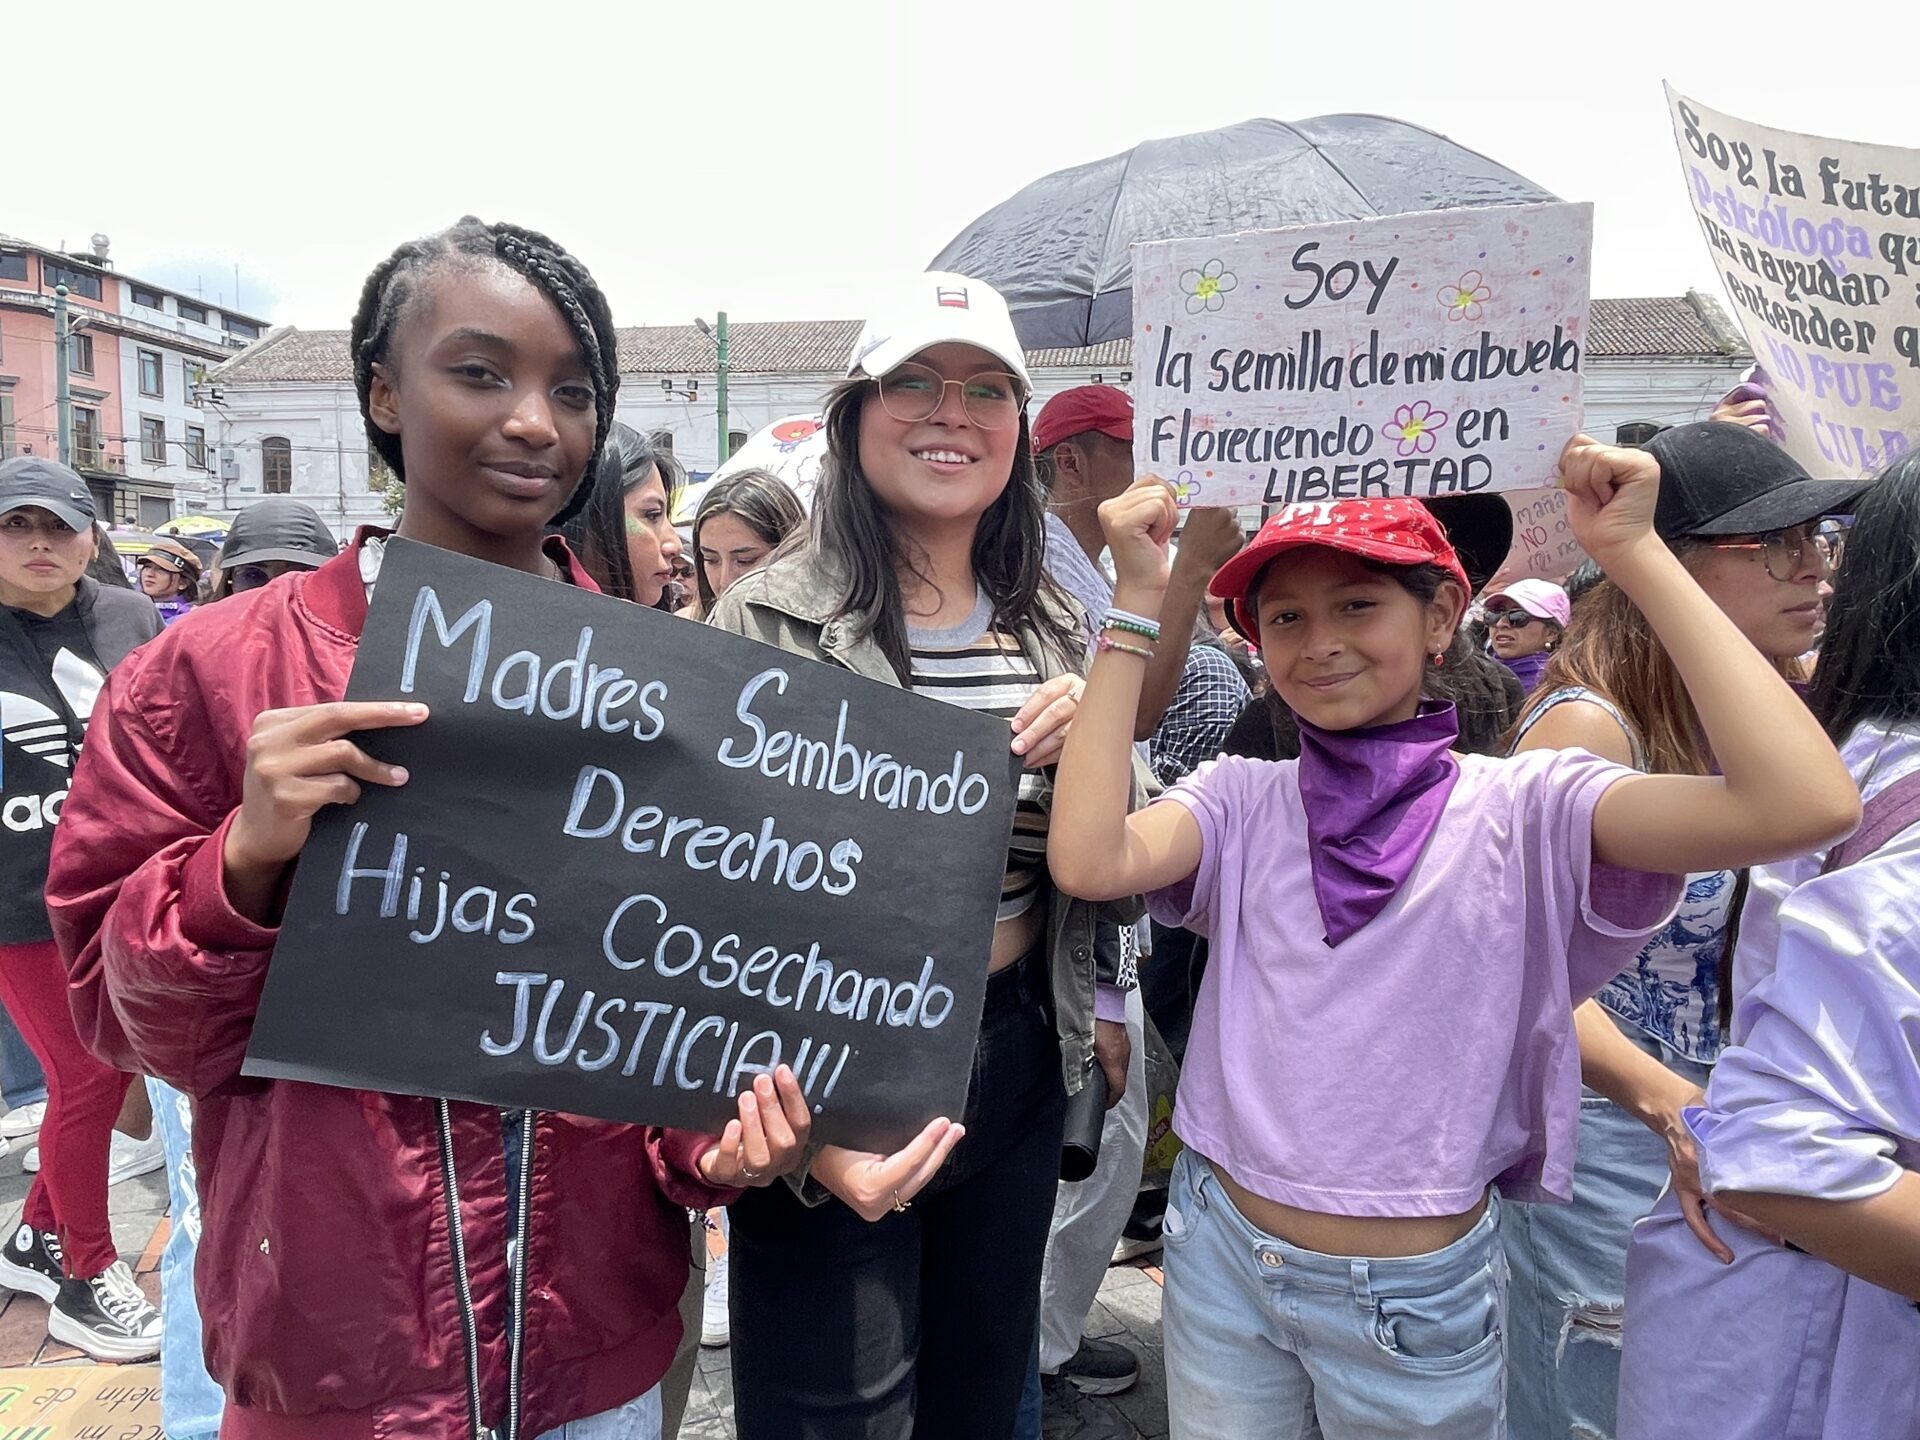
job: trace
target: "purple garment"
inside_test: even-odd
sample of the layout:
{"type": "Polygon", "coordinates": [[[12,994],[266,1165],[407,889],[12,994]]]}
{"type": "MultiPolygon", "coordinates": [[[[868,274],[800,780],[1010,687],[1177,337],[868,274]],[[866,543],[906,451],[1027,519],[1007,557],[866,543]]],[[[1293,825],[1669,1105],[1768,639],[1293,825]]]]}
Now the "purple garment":
{"type": "Polygon", "coordinates": [[[1532,654],[1511,659],[1495,656],[1517,677],[1525,691],[1530,695],[1538,685],[1551,658],[1551,652],[1543,650],[1532,654]]]}
{"type": "Polygon", "coordinates": [[[1449,751],[1458,738],[1457,710],[1451,703],[1424,701],[1413,719],[1393,724],[1332,733],[1299,718],[1299,789],[1306,816],[1313,887],[1329,946],[1337,946],[1379,914],[1401,886],[1430,839],[1459,775],[1458,761],[1449,751]]]}
{"type": "MultiPolygon", "coordinates": [[[[1753,869],[1734,968],[1738,981],[1731,1046],[1722,1052],[1702,1106],[1685,1114],[1698,1142],[1702,1179],[1711,1191],[1759,1191],[1851,1201],[1880,1193],[1920,1163],[1920,1065],[1912,1041],[1913,1016],[1920,1013],[1920,826],[1913,826],[1855,864],[1822,876],[1823,852],[1753,869]]],[[[1669,1198],[1635,1228],[1629,1254],[1619,1440],[1653,1440],[1673,1433],[1673,1416],[1693,1416],[1692,1430],[1726,1440],[1920,1440],[1920,1313],[1908,1301],[1819,1260],[1725,1224],[1715,1224],[1738,1257],[1732,1266],[1718,1265],[1690,1235],[1669,1198]]],[[[1920,767],[1920,730],[1862,725],[1840,750],[1867,797],[1920,767]]]]}
{"type": "Polygon", "coordinates": [[[177,598],[155,602],[155,607],[161,618],[164,625],[170,625],[190,612],[194,607],[192,601],[177,598]]]}
{"type": "Polygon", "coordinates": [[[1608,787],[1635,773],[1579,750],[1498,759],[1466,755],[1429,841],[1375,920],[1330,951],[1311,879],[1311,847],[1296,761],[1268,762],[1232,757],[1204,764],[1155,803],[1183,805],[1201,829],[1201,860],[1193,876],[1147,897],[1153,919],[1209,937],[1210,955],[1181,1077],[1174,1124],[1185,1143],[1261,1196],[1321,1213],[1401,1217],[1462,1214],[1495,1182],[1509,1199],[1570,1198],[1581,1075],[1571,1011],[1626,965],[1674,907],[1681,881],[1594,864],[1591,852],[1592,810],[1608,787]]]}

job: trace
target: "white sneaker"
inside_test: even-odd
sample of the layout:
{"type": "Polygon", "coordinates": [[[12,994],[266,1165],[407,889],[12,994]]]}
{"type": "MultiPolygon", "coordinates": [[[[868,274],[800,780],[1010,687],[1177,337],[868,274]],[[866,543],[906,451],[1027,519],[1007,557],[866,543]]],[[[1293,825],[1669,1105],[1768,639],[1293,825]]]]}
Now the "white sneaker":
{"type": "Polygon", "coordinates": [[[43,1124],[48,1102],[43,1101],[8,1111],[4,1116],[0,1116],[0,1137],[9,1140],[23,1139],[36,1134],[43,1124]]]}
{"type": "Polygon", "coordinates": [[[730,1319],[728,1285],[729,1256],[725,1253],[717,1257],[710,1257],[707,1269],[703,1303],[701,1345],[707,1348],[720,1348],[730,1344],[730,1319]]]}
{"type": "Polygon", "coordinates": [[[110,1186],[138,1176],[151,1173],[164,1167],[166,1157],[157,1124],[146,1140],[136,1140],[116,1130],[112,1132],[108,1179],[110,1186]]]}
{"type": "Polygon", "coordinates": [[[36,1143],[28,1148],[24,1153],[22,1159],[22,1170],[27,1173],[37,1173],[41,1167],[40,1152],[40,1146],[36,1143]]]}

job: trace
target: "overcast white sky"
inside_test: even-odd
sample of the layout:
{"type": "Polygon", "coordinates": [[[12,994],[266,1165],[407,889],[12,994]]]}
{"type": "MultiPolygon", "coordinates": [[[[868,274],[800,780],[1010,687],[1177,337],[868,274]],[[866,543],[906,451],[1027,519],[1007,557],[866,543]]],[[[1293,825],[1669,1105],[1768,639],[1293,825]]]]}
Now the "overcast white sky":
{"type": "Polygon", "coordinates": [[[8,67],[0,111],[9,117],[10,182],[0,189],[0,231],[77,248],[102,230],[121,270],[191,287],[231,304],[237,263],[244,308],[313,329],[347,324],[364,274],[398,242],[471,212],[545,228],[594,268],[622,324],[681,323],[724,307],[736,319],[859,317],[876,276],[921,268],[968,221],[1038,175],[1166,136],[1267,116],[1290,120],[1343,111],[1386,113],[1438,130],[1597,212],[1596,295],[1673,294],[1718,283],[1686,206],[1660,85],[1664,77],[1710,106],[1760,123],[1872,142],[1920,146],[1907,61],[1920,34],[1920,12],[1901,4],[1827,27],[1804,4],[1621,0],[1586,6],[1274,0],[929,3],[925,0],[531,0],[426,6],[409,0],[212,0],[190,6],[108,1],[37,9],[30,57],[8,67]]]}

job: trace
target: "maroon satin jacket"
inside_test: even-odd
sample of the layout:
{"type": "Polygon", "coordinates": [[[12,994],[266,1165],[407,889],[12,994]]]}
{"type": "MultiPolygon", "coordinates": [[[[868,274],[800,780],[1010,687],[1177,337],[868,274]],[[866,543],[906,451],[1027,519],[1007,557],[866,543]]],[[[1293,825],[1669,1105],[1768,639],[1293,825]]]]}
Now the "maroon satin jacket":
{"type": "MultiPolygon", "coordinates": [[[[276,935],[232,910],[221,883],[223,839],[240,803],[246,739],[259,712],[341,699],[368,609],[358,564],[365,533],[324,567],[206,607],[141,650],[113,673],[95,712],[57,832],[46,898],[71,975],[70,1003],[83,1041],[106,1062],[169,1081],[197,1102],[193,1145],[203,1211],[196,1281],[210,1371],[230,1396],[223,1437],[317,1440],[466,1436],[466,1367],[433,1100],[241,1076],[240,1069],[276,935]]],[[[702,1208],[732,1198],[701,1183],[692,1162],[711,1137],[542,1113],[533,1149],[522,1433],[528,1435],[620,1405],[651,1388],[667,1370],[681,1331],[676,1308],[689,1271],[686,1207],[702,1208]]],[[[501,1425],[507,1406],[508,1211],[501,1114],[490,1106],[452,1105],[455,1167],[480,1340],[484,1420],[501,1425]]],[[[552,542],[575,584],[592,585],[570,555],[552,542]]]]}

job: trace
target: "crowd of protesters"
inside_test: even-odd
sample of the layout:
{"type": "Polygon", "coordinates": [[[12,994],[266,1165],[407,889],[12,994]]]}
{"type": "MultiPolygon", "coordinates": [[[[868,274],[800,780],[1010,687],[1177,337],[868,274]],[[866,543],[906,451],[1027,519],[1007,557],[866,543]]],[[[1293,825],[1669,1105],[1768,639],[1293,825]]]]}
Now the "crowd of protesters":
{"type": "Polygon", "coordinates": [[[826,412],[827,457],[809,504],[764,470],[714,482],[683,537],[672,520],[686,478],[670,452],[614,419],[620,368],[610,307],[583,263],[539,232],[471,220],[399,248],[369,275],[350,331],[354,377],[371,446],[404,486],[398,521],[339,541],[297,499],[269,498],[238,513],[213,564],[171,539],[138,556],[135,589],[95,578],[105,532],[81,477],[43,458],[0,463],[0,696],[5,732],[0,940],[0,1140],[39,1135],[39,1171],[0,1258],[0,1284],[48,1301],[48,1332],[102,1360],[161,1358],[168,1436],[284,1440],[387,1436],[652,1440],[677,1430],[698,1343],[728,1344],[741,1440],[1103,1440],[1132,1433],[1101,1398],[1136,1382],[1140,1357],[1085,1324],[1113,1258],[1162,1251],[1168,1416],[1176,1437],[1920,1437],[1920,458],[1870,481],[1808,475],[1746,404],[1624,448],[1577,436],[1559,459],[1572,531],[1596,569],[1578,581],[1496,580],[1512,534],[1500,496],[1289,506],[1247,536],[1231,510],[1181,510],[1167,484],[1134,473],[1132,405],[1120,390],[1078,386],[1029,413],[1034,384],[1004,300],[978,279],[928,274],[880,291],[826,412]],[[389,533],[710,625],[1004,723],[1021,778],[1001,887],[966,1105],[889,1155],[819,1143],[793,1073],[758,1076],[718,1135],[248,1077],[241,1069],[293,867],[317,812],[407,780],[352,737],[425,720],[417,704],[343,699],[389,533]],[[138,1145],[165,1155],[174,1220],[156,1309],[115,1252],[106,1194],[138,1145]],[[1151,1053],[1178,1068],[1171,1179],[1143,1195],[1151,1053]],[[1063,1181],[1063,1148],[1086,1124],[1097,1162],[1063,1181]]]}

